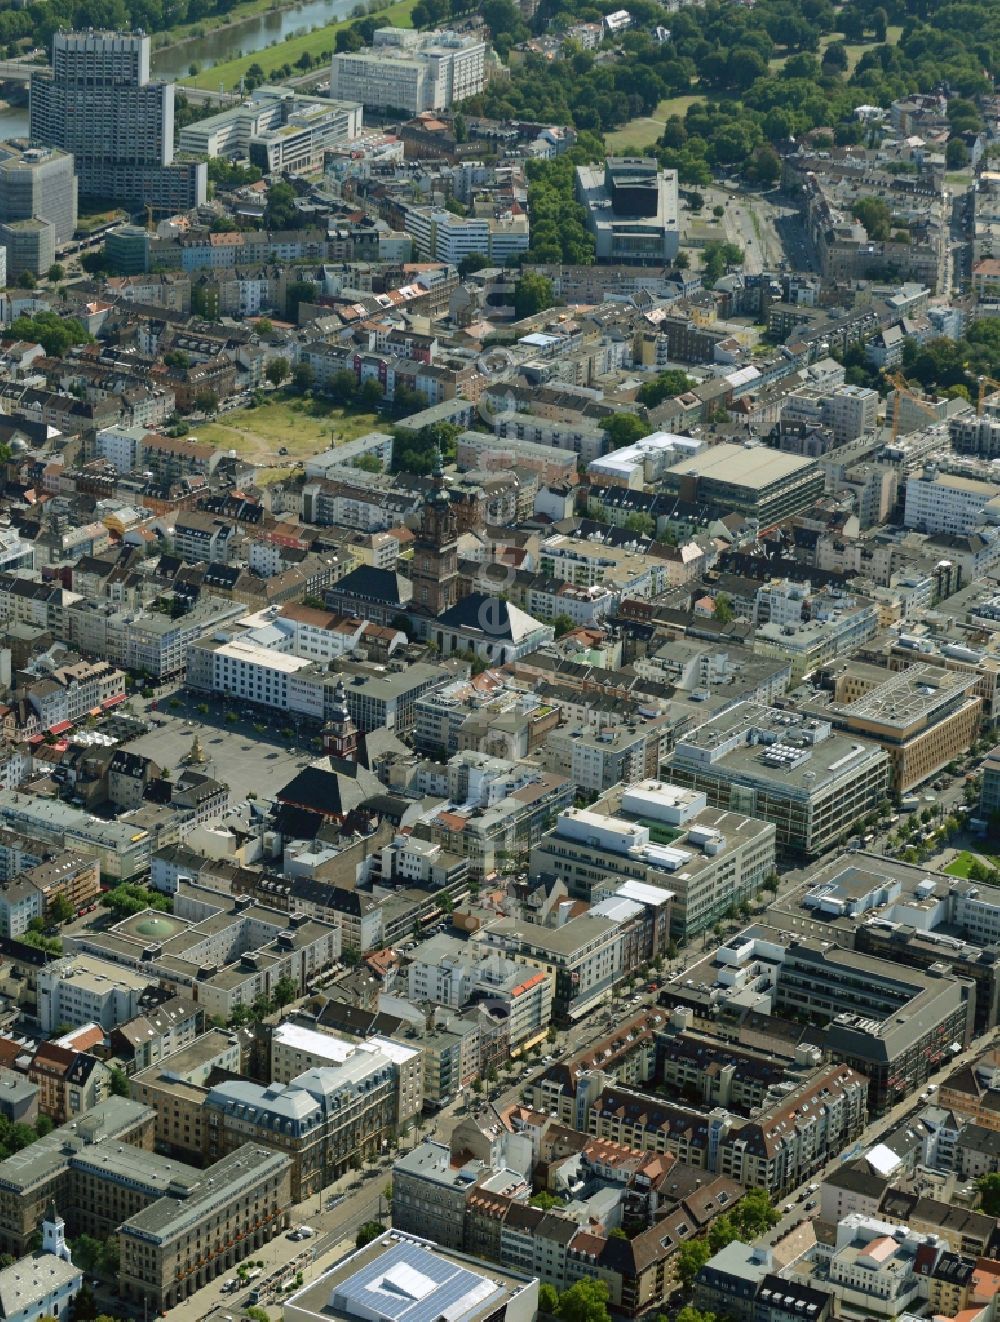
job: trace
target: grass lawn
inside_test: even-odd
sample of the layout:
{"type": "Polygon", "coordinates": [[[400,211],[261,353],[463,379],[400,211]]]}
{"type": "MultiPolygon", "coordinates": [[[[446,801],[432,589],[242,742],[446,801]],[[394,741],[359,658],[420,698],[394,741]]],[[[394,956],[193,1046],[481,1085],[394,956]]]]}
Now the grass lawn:
{"type": "MultiPolygon", "coordinates": [[[[253,63],[258,63],[267,76],[285,63],[293,64],[305,52],[317,58],[322,51],[332,51],[337,31],[350,25],[355,19],[349,18],[298,36],[236,59],[216,64],[192,77],[185,78],[180,84],[181,90],[185,85],[216,91],[221,83],[226,91],[238,89],[241,78],[253,63]]],[[[377,19],[380,26],[412,27],[411,13],[417,0],[397,0],[387,8],[378,12],[377,19]]]]}
{"type": "Polygon", "coordinates": [[[124,220],[128,218],[126,213],[116,209],[93,213],[79,213],[77,221],[77,230],[87,233],[113,221],[124,220]]]}
{"type": "Polygon", "coordinates": [[[652,116],[633,119],[620,128],[605,135],[605,146],[610,151],[618,151],[628,147],[646,147],[655,143],[661,134],[668,118],[675,114],[683,118],[690,106],[705,99],[702,95],[691,94],[660,100],[652,116]]]}
{"type": "Polygon", "coordinates": [[[307,401],[292,397],[270,398],[260,406],[235,411],[222,415],[218,421],[196,425],[191,431],[199,440],[224,449],[232,449],[253,463],[272,466],[273,476],[261,475],[262,480],[274,481],[289,474],[289,460],[301,460],[380,427],[378,416],[371,412],[338,408],[319,400],[307,401]],[[278,454],[283,446],[288,452],[287,456],[278,454]]]}
{"type": "Polygon", "coordinates": [[[946,874],[962,878],[968,878],[970,869],[977,859],[991,867],[1000,867],[1000,858],[989,854],[975,854],[969,851],[961,851],[955,858],[944,870],[946,874]]]}
{"type": "MultiPolygon", "coordinates": [[[[853,74],[864,53],[877,45],[872,40],[860,43],[852,43],[846,44],[848,63],[848,75],[853,74]]],[[[902,25],[888,25],[886,31],[886,45],[897,45],[902,32],[902,25]]],[[[820,55],[832,44],[844,40],[843,33],[835,32],[820,38],[820,55]]],[[[773,70],[781,70],[791,56],[773,57],[769,62],[769,67],[773,70]]]]}

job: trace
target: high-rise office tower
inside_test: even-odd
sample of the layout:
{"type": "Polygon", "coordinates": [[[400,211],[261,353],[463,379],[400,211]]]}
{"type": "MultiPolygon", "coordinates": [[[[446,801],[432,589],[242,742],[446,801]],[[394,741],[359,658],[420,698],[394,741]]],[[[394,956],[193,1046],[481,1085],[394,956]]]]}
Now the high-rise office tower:
{"type": "Polygon", "coordinates": [[[0,142],[0,223],[10,223],[38,218],[52,223],[56,244],[69,242],[77,226],[77,186],[72,155],[59,149],[44,147],[29,147],[21,141],[0,142]]]}
{"type": "Polygon", "coordinates": [[[174,162],[174,84],[150,80],[150,38],[141,32],[57,32],[53,38],[52,70],[33,73],[30,91],[30,140],[72,152],[81,195],[118,201],[134,208],[148,204],[162,210],[187,209],[205,201],[207,174],[204,162],[174,162]]]}

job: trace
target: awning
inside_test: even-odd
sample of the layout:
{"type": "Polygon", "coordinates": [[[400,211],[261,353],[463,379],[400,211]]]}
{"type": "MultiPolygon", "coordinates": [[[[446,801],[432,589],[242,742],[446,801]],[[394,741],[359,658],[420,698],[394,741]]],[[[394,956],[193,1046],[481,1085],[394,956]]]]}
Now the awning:
{"type": "Polygon", "coordinates": [[[125,701],[128,695],[124,693],[122,693],[103,700],[102,707],[106,710],[125,701]]]}
{"type": "Polygon", "coordinates": [[[58,735],[63,733],[72,728],[72,722],[67,720],[56,723],[49,728],[49,733],[53,735],[58,735]]]}

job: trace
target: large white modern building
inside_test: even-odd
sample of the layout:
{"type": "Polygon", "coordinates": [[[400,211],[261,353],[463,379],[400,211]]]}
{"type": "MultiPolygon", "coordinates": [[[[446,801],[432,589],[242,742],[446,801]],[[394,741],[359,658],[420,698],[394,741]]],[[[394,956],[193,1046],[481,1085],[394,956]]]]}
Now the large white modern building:
{"type": "Polygon", "coordinates": [[[360,103],[368,107],[398,110],[413,115],[430,110],[442,110],[482,91],[485,85],[486,43],[478,37],[445,30],[426,33],[391,27],[375,30],[373,48],[355,52],[335,54],[332,59],[330,93],[332,98],[360,103]]]}
{"type": "Polygon", "coordinates": [[[964,535],[983,525],[1000,523],[1000,486],[973,478],[939,471],[936,465],[928,463],[920,475],[909,477],[906,485],[904,522],[906,527],[932,533],[964,535]]]}
{"type": "Polygon", "coordinates": [[[493,217],[459,217],[444,208],[418,206],[405,208],[404,227],[413,239],[421,256],[455,265],[470,254],[480,254],[496,265],[515,263],[519,254],[526,252],[530,244],[529,222],[526,215],[507,212],[493,217]]]}
{"type": "Polygon", "coordinates": [[[302,95],[286,87],[263,87],[255,90],[248,102],[186,126],[180,131],[179,144],[181,151],[209,157],[246,157],[266,174],[282,172],[302,173],[322,168],[325,152],[357,138],[363,126],[363,110],[360,104],[302,95]]]}

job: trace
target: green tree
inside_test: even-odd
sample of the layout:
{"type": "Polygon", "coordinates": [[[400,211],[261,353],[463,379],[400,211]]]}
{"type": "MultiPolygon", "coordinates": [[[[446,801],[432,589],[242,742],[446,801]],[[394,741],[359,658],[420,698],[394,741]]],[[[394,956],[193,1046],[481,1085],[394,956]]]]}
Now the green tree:
{"type": "Polygon", "coordinates": [[[301,361],[296,366],[293,372],[293,385],[298,392],[303,394],[312,389],[315,383],[315,372],[311,365],[301,361]]]}
{"type": "Polygon", "coordinates": [[[75,910],[65,893],[59,892],[54,896],[47,909],[47,916],[51,923],[58,925],[68,922],[75,916],[75,910]]]}
{"type": "Polygon", "coordinates": [[[546,1190],[542,1190],[531,1197],[530,1204],[535,1207],[547,1211],[564,1206],[563,1200],[557,1197],[546,1190]]]}
{"type": "Polygon", "coordinates": [[[553,623],[556,638],[560,638],[570,631],[575,627],[574,622],[568,614],[561,613],[554,618],[553,623]]]}
{"type": "Polygon", "coordinates": [[[288,360],[283,357],[275,357],[268,362],[266,369],[266,375],[269,382],[276,387],[280,386],[282,382],[288,378],[290,371],[288,360]]]}
{"type": "Polygon", "coordinates": [[[124,1097],[130,1097],[130,1087],[128,1077],[123,1069],[117,1066],[112,1066],[110,1073],[110,1091],[113,1096],[124,1097]]]}
{"type": "Polygon", "coordinates": [[[465,255],[458,263],[458,274],[462,279],[488,266],[489,262],[486,256],[476,251],[465,255]]]}
{"type": "Polygon", "coordinates": [[[50,281],[57,282],[62,280],[65,275],[65,269],[60,263],[55,262],[48,268],[47,277],[50,281]]]}
{"type": "Polygon", "coordinates": [[[946,151],[946,164],[948,169],[955,171],[963,169],[968,165],[970,157],[965,142],[960,138],[951,138],[947,144],[946,151]]]}
{"type": "Polygon", "coordinates": [[[15,319],[10,328],[10,336],[15,339],[40,343],[48,357],[61,357],[74,345],[91,342],[93,338],[77,318],[62,317],[52,312],[40,312],[31,315],[23,314],[15,319]]]}
{"type": "Polygon", "coordinates": [[[982,1176],[977,1182],[977,1188],[980,1194],[982,1212],[991,1217],[1000,1217],[1000,1174],[994,1173],[982,1176]]]}
{"type": "Polygon", "coordinates": [[[194,397],[195,406],[200,412],[208,416],[214,415],[218,411],[219,403],[219,398],[215,391],[207,387],[203,387],[197,391],[194,397]]]}
{"type": "Polygon", "coordinates": [[[383,1228],[379,1222],[372,1220],[363,1223],[359,1228],[356,1235],[356,1248],[360,1249],[363,1248],[377,1238],[383,1233],[383,1228]]]}
{"type": "Polygon", "coordinates": [[[290,283],[286,289],[286,319],[294,324],[298,324],[298,311],[301,303],[310,301],[315,297],[316,289],[312,281],[298,280],[290,283]]]}
{"type": "Polygon", "coordinates": [[[637,397],[640,403],[647,407],[655,407],[663,401],[687,392],[696,383],[681,369],[670,369],[660,373],[652,380],[644,383],[637,392],[637,397]]]}
{"type": "Polygon", "coordinates": [[[648,433],[648,428],[639,417],[632,413],[621,411],[604,418],[600,424],[608,439],[608,446],[611,451],[633,444],[648,433]]]}
{"type": "Polygon", "coordinates": [[[685,1291],[690,1291],[694,1280],[698,1273],[712,1254],[707,1239],[696,1239],[683,1243],[679,1248],[676,1259],[676,1269],[678,1278],[685,1291]]]}
{"type": "Polygon", "coordinates": [[[515,285],[514,304],[515,316],[520,319],[534,315],[552,306],[553,300],[553,290],[552,283],[547,277],[529,270],[522,275],[515,285]]]}
{"type": "Polygon", "coordinates": [[[277,1008],[282,1008],[296,999],[299,990],[296,981],[286,974],[275,983],[273,990],[273,998],[277,1008]]]}
{"type": "Polygon", "coordinates": [[[626,516],[625,525],[627,530],[644,537],[654,537],[656,530],[656,521],[650,514],[643,512],[636,512],[626,516]]]}
{"type": "Polygon", "coordinates": [[[543,1282],[539,1287],[538,1296],[538,1307],[540,1312],[552,1316],[556,1314],[558,1306],[558,1293],[554,1286],[543,1282]]]}
{"type": "Polygon", "coordinates": [[[721,592],[715,597],[713,611],[714,618],[721,624],[724,625],[731,623],[734,618],[734,612],[731,600],[727,593],[721,592]]]}
{"type": "Polygon", "coordinates": [[[582,1279],[561,1293],[556,1313],[561,1322],[610,1322],[610,1313],[608,1308],[609,1290],[606,1281],[594,1279],[582,1279]]]}
{"type": "Polygon", "coordinates": [[[891,211],[884,199],[872,196],[865,196],[857,200],[852,207],[852,214],[863,226],[869,239],[877,242],[889,239],[891,224],[891,211]]]}
{"type": "Polygon", "coordinates": [[[71,1322],[91,1322],[98,1317],[98,1310],[94,1292],[89,1283],[85,1281],[73,1300],[70,1307],[70,1316],[71,1322]]]}
{"type": "Polygon", "coordinates": [[[17,284],[20,288],[30,290],[35,288],[37,284],[37,277],[31,270],[25,269],[18,275],[17,284]]]}

